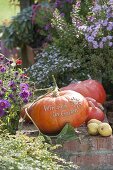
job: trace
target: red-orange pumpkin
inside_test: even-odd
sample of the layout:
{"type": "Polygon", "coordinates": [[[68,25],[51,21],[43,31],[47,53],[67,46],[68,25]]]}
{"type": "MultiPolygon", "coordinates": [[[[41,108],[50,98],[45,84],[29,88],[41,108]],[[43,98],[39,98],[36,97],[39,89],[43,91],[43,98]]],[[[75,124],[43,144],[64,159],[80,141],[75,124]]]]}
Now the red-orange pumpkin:
{"type": "Polygon", "coordinates": [[[104,89],[104,88],[101,83],[95,80],[84,80],[86,81],[82,81],[75,83],[70,84],[67,86],[60,89],[63,90],[72,90],[78,92],[84,96],[85,97],[90,97],[94,99],[99,103],[103,104],[105,102],[106,98],[106,93],[104,89]]]}
{"type": "Polygon", "coordinates": [[[40,130],[42,132],[46,134],[54,134],[59,133],[66,123],[70,123],[73,127],[78,127],[86,121],[88,114],[88,103],[86,99],[80,94],[76,92],[69,90],[65,90],[67,91],[61,91],[56,95],[52,95],[55,93],[52,93],[39,100],[35,103],[33,104],[29,110],[31,117],[37,126],[40,130]]]}
{"type": "Polygon", "coordinates": [[[89,107],[88,113],[88,117],[86,121],[87,122],[92,119],[96,119],[102,121],[104,120],[105,116],[104,112],[100,109],[98,107],[92,106],[94,107],[89,107]]]}

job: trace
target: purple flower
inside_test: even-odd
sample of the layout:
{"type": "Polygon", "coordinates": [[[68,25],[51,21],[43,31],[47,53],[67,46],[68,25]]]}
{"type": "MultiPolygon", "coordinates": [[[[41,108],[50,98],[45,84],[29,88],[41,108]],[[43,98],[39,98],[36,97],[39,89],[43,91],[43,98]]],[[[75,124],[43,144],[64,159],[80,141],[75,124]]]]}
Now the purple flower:
{"type": "Polygon", "coordinates": [[[112,29],[112,25],[109,25],[107,28],[108,31],[111,31],[112,29]]]}
{"type": "Polygon", "coordinates": [[[67,3],[73,3],[73,0],[66,0],[67,3]]]}
{"type": "Polygon", "coordinates": [[[93,48],[96,49],[99,47],[97,41],[93,41],[93,48]]]}
{"type": "Polygon", "coordinates": [[[28,103],[28,98],[24,98],[23,101],[24,103],[28,103]]]}
{"type": "Polygon", "coordinates": [[[56,8],[59,8],[61,5],[61,1],[60,0],[56,0],[55,5],[56,8]]]}
{"type": "Polygon", "coordinates": [[[100,48],[103,48],[104,45],[103,42],[100,42],[99,45],[100,48]]]}
{"type": "Polygon", "coordinates": [[[13,94],[9,94],[9,96],[7,96],[11,99],[14,99],[14,95],[13,94]]]}
{"type": "Polygon", "coordinates": [[[107,26],[108,25],[108,21],[106,20],[104,20],[102,24],[103,26],[107,26]]]}
{"type": "Polygon", "coordinates": [[[20,89],[23,90],[28,90],[29,86],[27,83],[21,83],[20,85],[20,89]]]}
{"type": "Polygon", "coordinates": [[[9,87],[13,87],[15,84],[15,82],[13,80],[9,82],[8,85],[9,87]]]}
{"type": "Polygon", "coordinates": [[[62,17],[66,16],[65,15],[63,12],[59,15],[62,17]]]}
{"type": "Polygon", "coordinates": [[[113,38],[112,36],[107,36],[107,39],[110,40],[113,38]]]}
{"type": "Polygon", "coordinates": [[[79,8],[80,8],[81,2],[79,0],[76,4],[76,7],[79,8]]]}
{"type": "Polygon", "coordinates": [[[8,100],[5,100],[1,99],[0,102],[0,109],[5,109],[10,107],[11,106],[8,100]]]}
{"type": "Polygon", "coordinates": [[[100,5],[96,4],[92,10],[92,12],[98,12],[102,10],[100,9],[102,9],[100,5]]]}
{"type": "Polygon", "coordinates": [[[21,98],[28,98],[30,94],[29,91],[25,90],[21,91],[23,92],[19,92],[21,93],[19,94],[21,98]]]}
{"type": "Polygon", "coordinates": [[[0,117],[4,116],[6,113],[4,110],[0,109],[0,117]]]}
{"type": "Polygon", "coordinates": [[[90,36],[87,38],[88,42],[90,42],[94,41],[94,37],[90,36]]]}
{"type": "Polygon", "coordinates": [[[107,40],[106,36],[105,38],[104,36],[102,39],[102,42],[106,42],[107,40]]]}
{"type": "Polygon", "coordinates": [[[10,65],[14,62],[12,60],[9,61],[10,65]]]}
{"type": "Polygon", "coordinates": [[[109,45],[110,48],[113,44],[112,41],[111,43],[110,41],[108,45],[109,45]]]}
{"type": "Polygon", "coordinates": [[[0,82],[0,86],[3,85],[3,81],[1,79],[0,82]]]}
{"type": "Polygon", "coordinates": [[[19,72],[17,71],[15,71],[14,75],[15,77],[18,76],[19,72]]]}
{"type": "Polygon", "coordinates": [[[6,68],[5,67],[1,67],[0,71],[3,73],[6,72],[6,68]]]}
{"type": "Polygon", "coordinates": [[[0,89],[4,92],[6,92],[8,90],[4,87],[3,87],[0,89]]]}
{"type": "Polygon", "coordinates": [[[2,91],[0,91],[0,98],[2,98],[3,97],[5,93],[2,91]]]}
{"type": "Polygon", "coordinates": [[[46,31],[50,29],[51,28],[51,24],[46,24],[46,26],[44,28],[46,31]]]}
{"type": "Polygon", "coordinates": [[[113,0],[109,0],[109,4],[113,5],[111,4],[113,4],[113,0]]]}
{"type": "Polygon", "coordinates": [[[16,84],[13,80],[9,82],[8,86],[14,91],[17,89],[16,84]]]}
{"type": "Polygon", "coordinates": [[[4,60],[4,56],[0,56],[0,61],[3,61],[4,60]]]}

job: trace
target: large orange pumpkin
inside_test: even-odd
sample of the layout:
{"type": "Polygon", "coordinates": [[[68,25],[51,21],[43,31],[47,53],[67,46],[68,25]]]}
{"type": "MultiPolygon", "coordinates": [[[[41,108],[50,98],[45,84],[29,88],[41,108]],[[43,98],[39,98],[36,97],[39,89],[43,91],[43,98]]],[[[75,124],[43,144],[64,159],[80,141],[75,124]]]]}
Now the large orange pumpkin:
{"type": "Polygon", "coordinates": [[[88,103],[86,99],[79,93],[69,90],[65,90],[67,91],[61,91],[57,92],[57,95],[53,93],[51,93],[43,98],[39,100],[30,107],[29,112],[34,122],[43,134],[54,134],[59,133],[66,123],[70,123],[73,127],[78,127],[86,121],[88,114],[88,103]]]}
{"type": "Polygon", "coordinates": [[[82,81],[75,83],[70,84],[67,86],[60,89],[63,90],[72,90],[78,92],[84,96],[85,97],[90,97],[94,99],[99,103],[103,104],[105,102],[106,98],[106,93],[104,89],[104,88],[101,83],[95,80],[89,80],[91,79],[83,81],[82,81]]]}

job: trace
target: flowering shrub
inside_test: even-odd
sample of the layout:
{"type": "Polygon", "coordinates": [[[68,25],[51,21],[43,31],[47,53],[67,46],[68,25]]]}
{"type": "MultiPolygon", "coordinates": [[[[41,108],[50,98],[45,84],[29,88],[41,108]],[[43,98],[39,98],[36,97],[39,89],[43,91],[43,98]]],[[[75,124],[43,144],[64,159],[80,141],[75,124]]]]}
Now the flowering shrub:
{"type": "Polygon", "coordinates": [[[76,0],[56,0],[54,5],[56,9],[57,8],[60,12],[62,16],[63,15],[65,17],[66,21],[70,23],[71,22],[71,18],[70,14],[72,10],[72,5],[75,4],[76,0]]]}
{"type": "Polygon", "coordinates": [[[41,40],[42,42],[46,41],[50,41],[51,33],[52,30],[51,25],[51,21],[52,17],[53,9],[49,4],[46,6],[43,5],[43,3],[38,3],[40,4],[36,4],[32,5],[32,23],[34,27],[34,29],[37,33],[38,34],[38,38],[37,38],[40,44],[43,44],[39,41],[41,40]]]}
{"type": "Polygon", "coordinates": [[[76,5],[77,8],[80,7],[78,12],[80,17],[82,18],[86,18],[87,13],[88,13],[90,8],[93,3],[93,1],[89,0],[85,1],[81,0],[55,0],[55,4],[54,6],[59,10],[61,15],[64,16],[67,23],[72,23],[72,19],[71,15],[73,7],[73,5],[76,5]]]}
{"type": "Polygon", "coordinates": [[[22,63],[22,61],[21,60],[17,60],[15,64],[12,60],[8,60],[2,55],[0,55],[0,115],[1,119],[0,119],[2,126],[0,126],[4,129],[6,129],[11,133],[15,133],[15,130],[17,130],[19,120],[20,116],[20,110],[24,103],[27,103],[33,99],[32,89],[29,84],[29,79],[25,73],[25,71],[19,68],[22,63]]]}
{"type": "Polygon", "coordinates": [[[80,72],[81,66],[79,65],[81,65],[78,59],[73,57],[73,56],[69,58],[67,57],[66,59],[65,54],[63,57],[63,55],[57,47],[53,46],[49,46],[49,48],[44,50],[40,53],[37,54],[37,60],[35,64],[31,66],[28,70],[28,73],[31,78],[36,84],[39,89],[40,86],[40,88],[44,87],[51,86],[52,80],[52,75],[55,75],[56,80],[59,87],[66,85],[66,84],[71,82],[75,80],[75,82],[77,78],[81,76],[82,78],[84,75],[84,73],[80,72]]]}
{"type": "Polygon", "coordinates": [[[99,4],[99,2],[96,2],[94,6],[92,7],[90,15],[88,17],[88,21],[87,25],[88,25],[86,30],[85,37],[88,42],[92,48],[96,48],[94,49],[100,48],[102,49],[108,47],[112,47],[113,45],[113,32],[112,34],[113,26],[113,1],[109,0],[108,2],[103,4],[99,4]]]}

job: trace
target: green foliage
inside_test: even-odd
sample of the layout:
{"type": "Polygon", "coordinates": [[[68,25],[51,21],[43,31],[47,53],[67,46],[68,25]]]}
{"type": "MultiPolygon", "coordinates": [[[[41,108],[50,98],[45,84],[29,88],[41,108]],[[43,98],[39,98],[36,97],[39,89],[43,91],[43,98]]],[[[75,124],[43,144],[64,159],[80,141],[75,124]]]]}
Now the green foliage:
{"type": "Polygon", "coordinates": [[[0,129],[4,131],[4,130],[11,134],[15,134],[18,127],[20,117],[20,113],[21,109],[26,103],[31,102],[34,100],[34,92],[35,90],[34,83],[30,81],[26,74],[24,69],[23,68],[22,70],[20,65],[17,65],[23,61],[19,60],[15,60],[17,61],[15,62],[6,58],[1,54],[0,59],[1,63],[2,63],[0,71],[0,129]],[[23,95],[26,93],[28,95],[23,95]]]}
{"type": "MultiPolygon", "coordinates": [[[[47,85],[51,85],[51,80],[52,74],[54,74],[56,78],[58,86],[60,87],[68,84],[73,81],[80,80],[88,79],[89,78],[96,79],[102,82],[106,89],[109,94],[113,86],[110,89],[109,84],[113,85],[113,60],[112,55],[113,57],[113,52],[112,48],[108,47],[107,47],[103,49],[94,49],[90,48],[90,47],[85,39],[83,31],[76,27],[75,22],[72,23],[74,24],[68,24],[66,23],[64,18],[60,16],[60,15],[57,10],[56,12],[55,10],[53,17],[52,24],[55,28],[58,36],[54,36],[53,41],[53,46],[51,46],[47,49],[43,50],[44,51],[39,54],[37,54],[37,61],[29,70],[33,80],[36,81],[38,87],[47,87],[47,85]]],[[[75,17],[75,15],[72,16],[75,17]]]]}
{"type": "MultiPolygon", "coordinates": [[[[9,26],[3,26],[3,34],[2,39],[4,40],[6,47],[11,48],[17,47],[21,47],[25,44],[28,45],[32,43],[33,41],[33,28],[31,20],[32,12],[32,8],[30,7],[23,10],[23,11],[17,14],[17,16],[13,17],[13,18],[9,26]]],[[[36,32],[35,35],[36,37],[36,32]]]]}
{"type": "MultiPolygon", "coordinates": [[[[50,47],[42,51],[41,53],[37,54],[37,62],[33,65],[27,70],[28,72],[29,77],[30,75],[31,80],[35,82],[37,87],[40,88],[41,88],[53,85],[52,84],[52,75],[54,75],[57,81],[57,83],[59,87],[63,86],[72,81],[77,79],[78,74],[79,72],[82,76],[82,72],[80,72],[80,65],[77,59],[72,57],[72,58],[65,57],[60,53],[59,49],[54,46],[50,46],[50,47]]],[[[78,49],[78,46],[77,47],[78,49]]]]}
{"type": "Polygon", "coordinates": [[[5,169],[12,170],[29,170],[27,169],[34,170],[47,170],[45,169],[52,170],[62,170],[67,169],[65,170],[72,169],[76,169],[75,166],[70,163],[65,161],[65,160],[58,157],[57,155],[53,153],[53,150],[57,148],[59,146],[52,146],[46,143],[45,142],[44,138],[42,136],[34,137],[29,137],[25,135],[19,134],[18,134],[14,136],[6,135],[2,134],[1,136],[0,134],[0,169],[3,170],[7,170],[5,169]]]}
{"type": "MultiPolygon", "coordinates": [[[[103,83],[106,88],[107,92],[109,91],[110,93],[109,87],[108,89],[110,83],[113,84],[113,59],[112,57],[113,53],[113,49],[110,47],[106,47],[102,49],[94,49],[90,48],[90,47],[85,39],[84,33],[83,29],[85,29],[84,25],[78,27],[76,21],[76,17],[78,16],[78,12],[73,14],[72,12],[72,16],[73,24],[67,24],[63,18],[59,14],[57,10],[54,15],[53,21],[53,25],[56,29],[57,33],[58,36],[54,38],[54,42],[55,46],[59,49],[60,53],[63,58],[67,58],[73,61],[73,66],[76,66],[76,62],[74,61],[78,61],[79,65],[78,67],[71,67],[71,74],[69,69],[68,71],[68,75],[70,80],[70,75],[73,80],[77,79],[81,80],[89,78],[96,79],[103,82],[103,83]]],[[[62,64],[62,71],[63,69],[64,68],[62,64]]],[[[65,81],[65,77],[64,75],[64,79],[65,81]]]]}
{"type": "Polygon", "coordinates": [[[75,129],[73,128],[75,127],[73,127],[68,123],[67,123],[62,130],[57,136],[56,141],[56,143],[62,143],[66,141],[75,140],[80,137],[77,136],[75,129]]]}
{"type": "Polygon", "coordinates": [[[53,136],[49,136],[41,133],[41,134],[48,143],[52,144],[52,140],[54,140],[54,143],[58,144],[62,144],[67,141],[75,140],[79,139],[80,140],[78,133],[75,128],[70,125],[72,124],[66,123],[65,125],[60,132],[61,133],[56,134],[58,135],[53,136]]]}
{"type": "Polygon", "coordinates": [[[35,48],[41,45],[42,45],[42,43],[48,35],[49,32],[45,29],[46,23],[47,25],[50,21],[52,17],[52,12],[48,6],[48,8],[44,7],[43,8],[43,4],[40,4],[40,10],[37,10],[37,15],[35,10],[34,12],[33,10],[33,6],[26,8],[19,13],[14,17],[12,19],[10,24],[8,25],[4,25],[2,28],[3,35],[2,36],[3,41],[4,39],[5,46],[9,48],[10,49],[12,49],[16,47],[23,47],[24,45],[28,45],[35,48]],[[34,13],[35,15],[35,24],[34,21],[34,13]]]}

